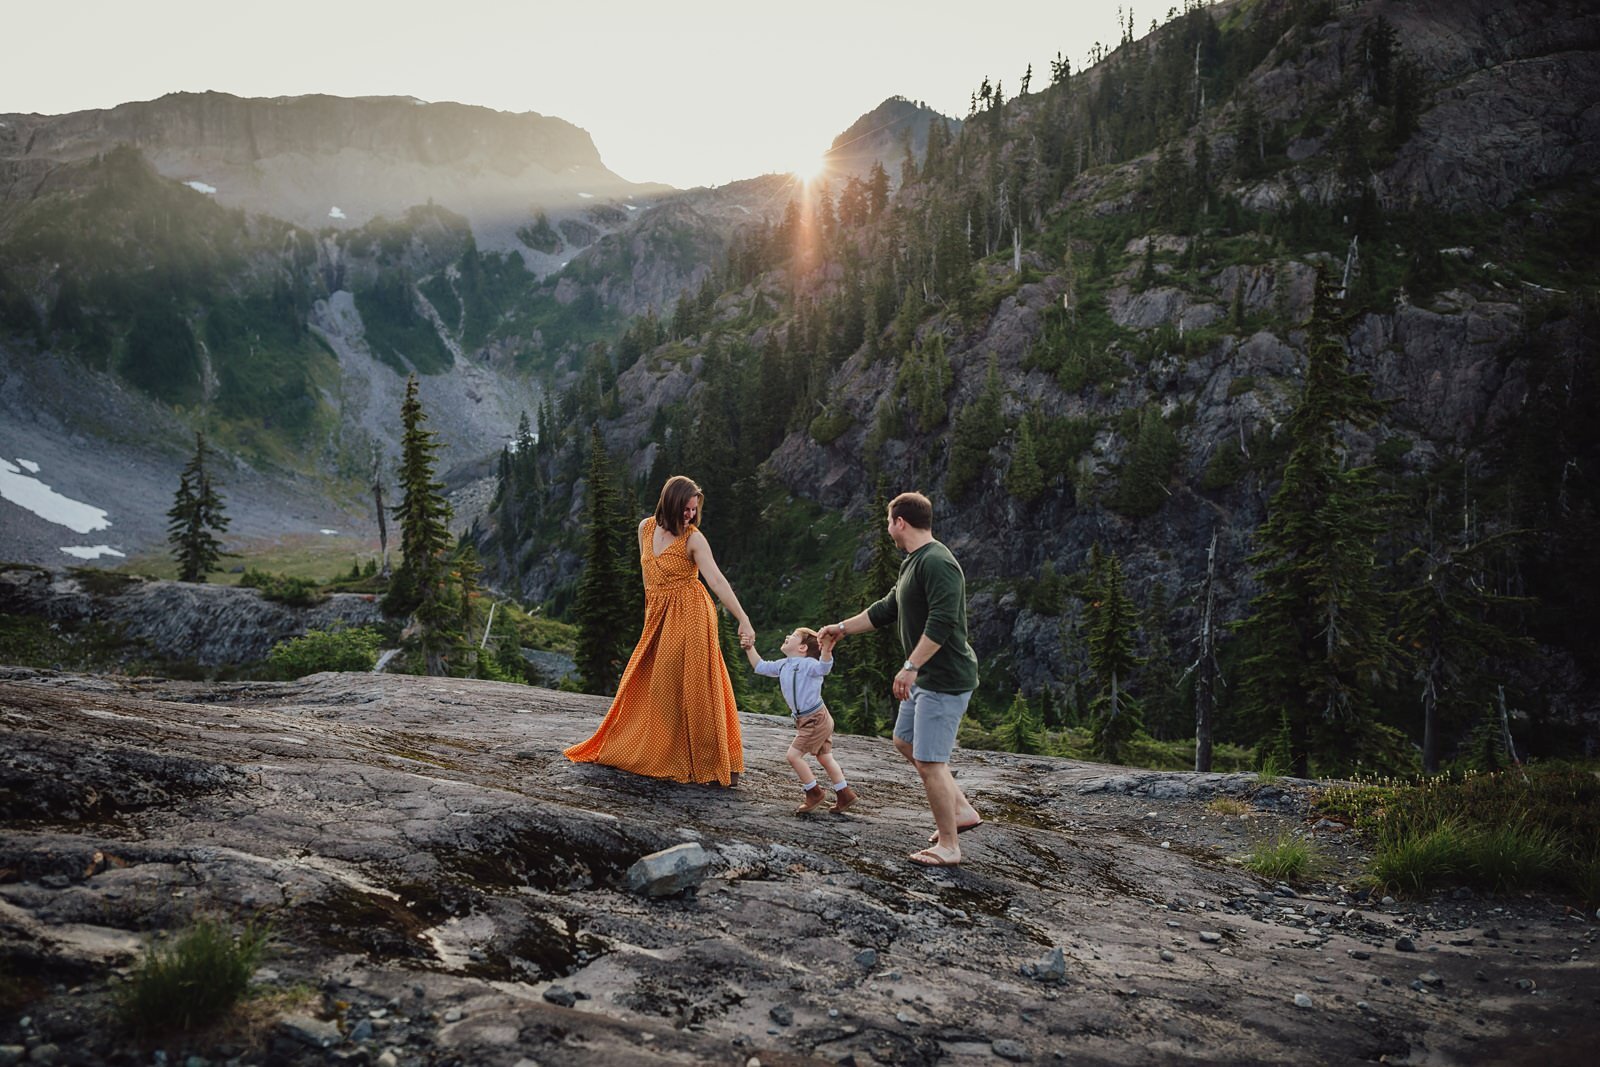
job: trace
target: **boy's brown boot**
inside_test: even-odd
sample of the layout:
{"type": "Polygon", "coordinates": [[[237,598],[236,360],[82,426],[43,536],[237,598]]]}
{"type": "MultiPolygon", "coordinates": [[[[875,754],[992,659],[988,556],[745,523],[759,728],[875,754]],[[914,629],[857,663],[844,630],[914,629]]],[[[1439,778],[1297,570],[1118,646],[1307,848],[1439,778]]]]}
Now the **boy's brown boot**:
{"type": "Polygon", "coordinates": [[[795,809],[795,814],[803,814],[808,813],[819,806],[825,798],[825,790],[818,784],[805,791],[803,803],[795,809]]]}
{"type": "Polygon", "coordinates": [[[857,793],[852,787],[846,786],[836,792],[834,805],[831,810],[835,814],[842,814],[857,801],[857,793]]]}

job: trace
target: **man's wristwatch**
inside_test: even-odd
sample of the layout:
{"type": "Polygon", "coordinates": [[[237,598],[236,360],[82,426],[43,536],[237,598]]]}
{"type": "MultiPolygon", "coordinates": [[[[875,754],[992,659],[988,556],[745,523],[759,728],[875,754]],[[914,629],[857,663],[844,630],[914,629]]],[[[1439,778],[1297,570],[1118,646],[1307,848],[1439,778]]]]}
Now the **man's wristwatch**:
{"type": "Polygon", "coordinates": [[[917,673],[921,670],[917,665],[908,659],[903,664],[901,670],[906,672],[917,673]]]}

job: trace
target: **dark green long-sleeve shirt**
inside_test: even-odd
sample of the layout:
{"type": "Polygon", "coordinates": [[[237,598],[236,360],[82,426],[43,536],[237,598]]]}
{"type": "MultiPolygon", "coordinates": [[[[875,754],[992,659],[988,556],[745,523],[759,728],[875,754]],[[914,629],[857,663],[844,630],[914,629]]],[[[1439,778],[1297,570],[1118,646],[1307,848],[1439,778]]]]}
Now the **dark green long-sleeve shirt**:
{"type": "Polygon", "coordinates": [[[907,656],[924,635],[942,646],[920,669],[915,685],[942,694],[974,691],[978,683],[977,659],[968,642],[966,594],[963,570],[947,547],[936,539],[905,557],[894,590],[867,608],[868,617],[875,629],[894,623],[907,656]]]}

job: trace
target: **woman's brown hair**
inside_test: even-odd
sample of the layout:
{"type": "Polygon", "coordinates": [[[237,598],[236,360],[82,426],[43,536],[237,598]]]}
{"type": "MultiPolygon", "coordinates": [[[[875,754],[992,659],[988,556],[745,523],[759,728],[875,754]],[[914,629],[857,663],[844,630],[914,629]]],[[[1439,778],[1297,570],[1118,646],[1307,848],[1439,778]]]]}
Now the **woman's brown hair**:
{"type": "Polygon", "coordinates": [[[669,478],[662,488],[654,515],[657,527],[665,529],[676,537],[683,532],[683,512],[692,500],[699,498],[701,502],[701,513],[703,519],[704,503],[704,493],[697,483],[685,476],[678,475],[669,478]]]}

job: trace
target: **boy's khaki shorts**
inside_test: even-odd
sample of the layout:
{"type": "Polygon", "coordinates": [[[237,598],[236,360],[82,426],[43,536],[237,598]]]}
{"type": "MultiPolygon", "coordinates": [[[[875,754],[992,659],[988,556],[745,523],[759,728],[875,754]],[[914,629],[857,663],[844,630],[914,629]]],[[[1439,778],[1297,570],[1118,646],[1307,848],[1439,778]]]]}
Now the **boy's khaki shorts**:
{"type": "Polygon", "coordinates": [[[824,707],[798,720],[796,734],[791,746],[804,755],[814,756],[831,752],[831,739],[834,728],[834,723],[828,708],[824,707]]]}

